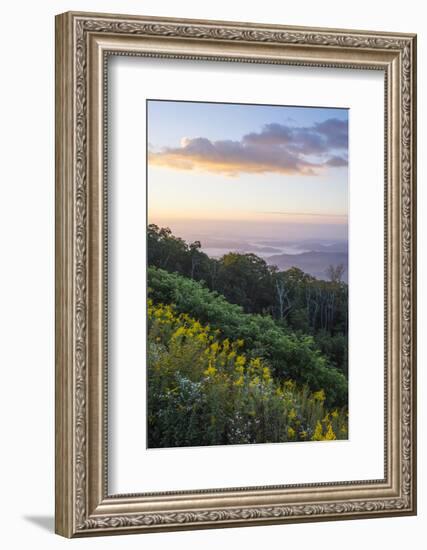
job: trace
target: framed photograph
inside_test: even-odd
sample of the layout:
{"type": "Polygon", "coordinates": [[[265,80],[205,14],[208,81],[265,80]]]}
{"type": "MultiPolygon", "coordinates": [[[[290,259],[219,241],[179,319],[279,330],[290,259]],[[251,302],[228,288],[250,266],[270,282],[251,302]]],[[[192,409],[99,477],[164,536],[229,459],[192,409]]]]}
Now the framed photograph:
{"type": "Polygon", "coordinates": [[[416,514],[415,331],[416,299],[415,134],[416,106],[416,36],[409,34],[308,28],[69,12],[56,17],[56,533],[69,537],[407,515],[416,514]]]}

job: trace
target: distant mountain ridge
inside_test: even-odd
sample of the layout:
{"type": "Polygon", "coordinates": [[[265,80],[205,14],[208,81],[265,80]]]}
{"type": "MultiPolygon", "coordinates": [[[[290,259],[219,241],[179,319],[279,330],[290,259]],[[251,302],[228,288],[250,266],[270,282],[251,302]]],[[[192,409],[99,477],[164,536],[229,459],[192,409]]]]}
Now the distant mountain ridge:
{"type": "Polygon", "coordinates": [[[336,266],[340,264],[344,264],[345,270],[343,277],[343,282],[348,282],[348,252],[320,251],[310,251],[299,254],[281,254],[270,256],[265,259],[269,265],[277,266],[281,270],[285,270],[296,267],[309,274],[319,279],[327,279],[326,272],[327,268],[331,265],[336,266]]]}

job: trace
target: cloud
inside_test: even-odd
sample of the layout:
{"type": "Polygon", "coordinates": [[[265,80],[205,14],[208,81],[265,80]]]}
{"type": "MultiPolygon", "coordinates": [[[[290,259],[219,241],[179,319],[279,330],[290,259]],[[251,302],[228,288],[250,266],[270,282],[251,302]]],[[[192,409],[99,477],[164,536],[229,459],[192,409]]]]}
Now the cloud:
{"type": "Polygon", "coordinates": [[[325,165],[332,167],[340,167],[347,166],[348,162],[347,158],[342,157],[338,156],[331,156],[325,163],[325,165]]]}
{"type": "Polygon", "coordinates": [[[279,145],[284,147],[295,154],[308,155],[312,154],[316,155],[323,154],[327,154],[334,150],[348,150],[348,125],[347,121],[334,118],[330,118],[320,123],[316,123],[310,127],[299,127],[291,126],[275,123],[265,124],[261,132],[248,134],[243,137],[243,142],[261,145],[279,145]]]}
{"type": "Polygon", "coordinates": [[[157,151],[149,150],[149,165],[160,166],[183,170],[195,170],[219,173],[230,176],[235,176],[241,173],[278,173],[292,175],[315,175],[327,168],[347,166],[348,137],[347,122],[332,118],[320,123],[316,123],[309,127],[298,127],[276,123],[266,124],[260,132],[255,132],[244,135],[240,141],[224,140],[212,141],[205,137],[190,138],[186,137],[182,138],[180,147],[172,148],[168,147],[157,151]]]}

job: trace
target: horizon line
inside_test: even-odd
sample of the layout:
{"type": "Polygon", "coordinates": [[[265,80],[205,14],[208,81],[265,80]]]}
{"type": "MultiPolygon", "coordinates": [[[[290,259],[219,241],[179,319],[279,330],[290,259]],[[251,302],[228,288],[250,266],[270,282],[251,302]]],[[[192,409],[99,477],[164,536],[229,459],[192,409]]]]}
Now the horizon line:
{"type": "MultiPolygon", "coordinates": [[[[343,226],[348,225],[348,215],[329,214],[287,213],[260,213],[261,215],[266,214],[271,215],[269,222],[274,224],[287,223],[313,225],[339,225],[343,226]]],[[[266,223],[266,218],[243,217],[238,215],[236,216],[226,216],[208,217],[201,214],[188,216],[161,214],[151,214],[147,212],[147,219],[150,223],[153,220],[160,220],[163,222],[216,222],[253,223],[255,224],[266,223]]]]}

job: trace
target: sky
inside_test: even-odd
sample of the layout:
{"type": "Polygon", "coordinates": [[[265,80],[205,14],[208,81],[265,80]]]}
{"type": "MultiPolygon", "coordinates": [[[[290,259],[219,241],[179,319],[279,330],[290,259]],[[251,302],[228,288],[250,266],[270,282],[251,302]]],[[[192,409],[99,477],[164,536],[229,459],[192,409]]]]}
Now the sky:
{"type": "Polygon", "coordinates": [[[147,104],[148,178],[148,222],[170,227],[176,235],[189,239],[209,238],[290,240],[325,239],[347,240],[348,205],[348,109],[184,102],[148,100],[147,104]]]}

